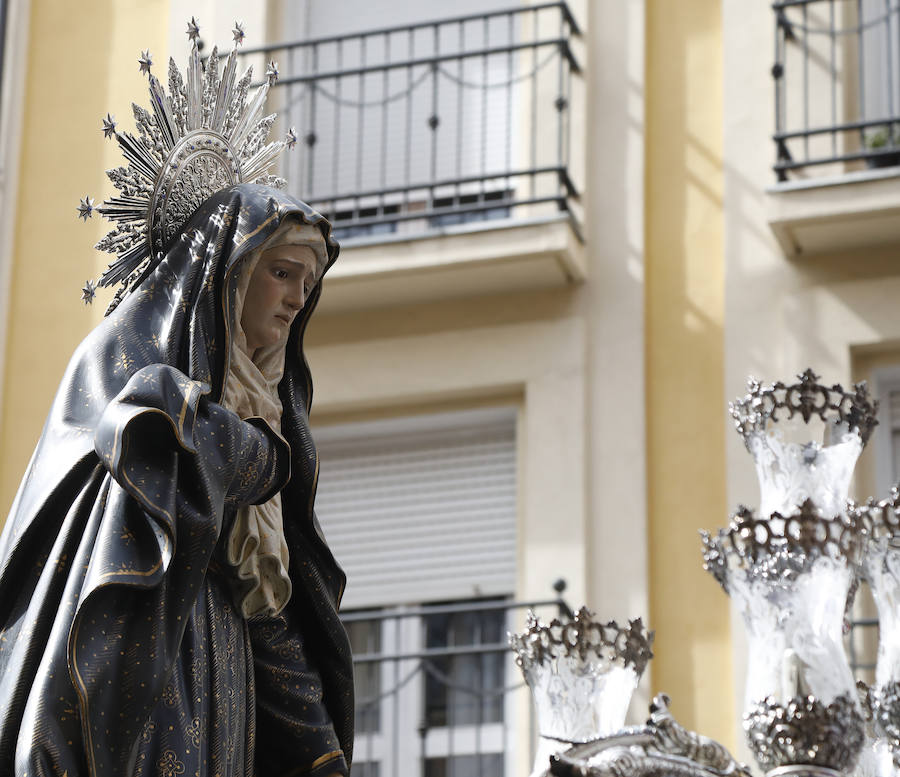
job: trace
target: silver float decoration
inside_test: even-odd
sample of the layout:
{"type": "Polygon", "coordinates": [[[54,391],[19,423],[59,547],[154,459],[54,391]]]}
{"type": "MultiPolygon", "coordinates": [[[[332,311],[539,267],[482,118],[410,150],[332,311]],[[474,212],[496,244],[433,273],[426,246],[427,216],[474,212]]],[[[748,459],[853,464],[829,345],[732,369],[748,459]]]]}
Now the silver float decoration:
{"type": "Polygon", "coordinates": [[[794,384],[749,382],[747,396],[730,404],[731,413],[756,466],[760,489],[760,514],[741,506],[727,528],[712,536],[702,532],[705,565],[742,611],[749,645],[744,721],[750,747],[761,768],[771,775],[846,773],[854,768],[865,743],[865,717],[842,641],[845,610],[855,585],[865,543],[865,521],[847,509],[848,490],[856,461],[876,424],[877,403],[871,400],[864,383],[847,392],[840,385],[823,386],[809,369],[794,384]]]}
{"type": "MultiPolygon", "coordinates": [[[[705,566],[741,610],[749,642],[744,722],[749,746],[766,777],[893,777],[900,774],[900,491],[895,487],[891,499],[854,504],[847,497],[855,465],[876,424],[877,405],[862,382],[846,392],[840,385],[826,386],[808,369],[793,384],[748,382],[748,394],[730,405],[731,414],[756,467],[760,489],[760,509],[738,508],[727,527],[713,534],[702,532],[705,566]],[[860,579],[869,580],[881,624],[875,686],[855,682],[842,642],[846,616],[860,579]]],[[[527,630],[511,640],[536,702],[542,743],[532,777],[749,777],[750,773],[719,744],[680,727],[668,713],[668,698],[656,697],[646,726],[623,729],[626,708],[649,655],[649,639],[642,661],[627,660],[625,631],[612,624],[587,628],[591,613],[581,610],[578,626],[555,621],[546,627],[531,619],[527,630]],[[585,670],[588,644],[602,646],[592,664],[604,670],[593,675],[585,670]],[[627,680],[608,672],[616,664],[620,673],[631,667],[627,680]]]]}
{"type": "Polygon", "coordinates": [[[540,740],[532,775],[544,774],[549,757],[570,743],[583,743],[616,733],[623,727],[631,697],[652,654],[653,633],[646,630],[639,618],[622,627],[615,622],[599,623],[587,608],[582,608],[571,619],[562,617],[545,624],[529,613],[525,631],[510,637],[510,644],[535,701],[540,740]]]}
{"type": "Polygon", "coordinates": [[[715,741],[685,729],[674,719],[668,709],[669,699],[663,693],[653,699],[650,709],[650,718],[644,726],[623,729],[615,734],[589,743],[575,746],[563,753],[551,757],[549,775],[559,777],[751,777],[749,769],[735,760],[722,745],[715,741]]]}

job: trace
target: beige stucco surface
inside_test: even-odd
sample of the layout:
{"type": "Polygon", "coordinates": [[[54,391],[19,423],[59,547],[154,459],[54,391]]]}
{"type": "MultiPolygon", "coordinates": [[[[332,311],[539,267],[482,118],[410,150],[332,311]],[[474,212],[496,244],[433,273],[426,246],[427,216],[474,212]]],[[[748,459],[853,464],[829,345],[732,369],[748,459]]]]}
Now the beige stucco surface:
{"type": "Polygon", "coordinates": [[[98,203],[113,190],[103,171],[119,163],[113,142],[102,140],[101,119],[109,112],[130,125],[131,100],[145,101],[146,79],[140,75],[137,60],[142,49],[149,47],[157,63],[164,62],[168,17],[166,1],[110,0],[77,5],[60,0],[31,0],[26,80],[22,110],[22,139],[18,181],[17,217],[9,265],[6,368],[4,372],[2,426],[0,430],[0,515],[5,517],[40,431],[57,385],[74,347],[99,319],[109,298],[99,296],[94,308],[85,308],[79,301],[81,287],[87,278],[96,277],[106,262],[91,246],[107,231],[96,217],[86,224],[77,218],[76,207],[83,196],[92,195],[98,203]]]}

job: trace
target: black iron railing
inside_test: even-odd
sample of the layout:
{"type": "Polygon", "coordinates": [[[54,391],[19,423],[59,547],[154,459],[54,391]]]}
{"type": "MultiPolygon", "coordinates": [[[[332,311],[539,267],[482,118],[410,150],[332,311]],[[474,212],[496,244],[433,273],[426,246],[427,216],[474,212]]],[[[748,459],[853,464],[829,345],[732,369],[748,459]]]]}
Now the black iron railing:
{"type": "Polygon", "coordinates": [[[547,618],[572,613],[562,599],[532,602],[517,602],[496,599],[346,613],[342,616],[353,646],[357,701],[354,776],[381,777],[398,774],[435,777],[504,777],[511,757],[519,759],[522,774],[528,772],[537,742],[529,695],[507,644],[507,632],[521,627],[522,611],[533,608],[547,618]]]}
{"type": "Polygon", "coordinates": [[[900,165],[900,2],[896,0],[779,0],[772,4],[775,17],[775,63],[772,69],[775,86],[775,141],[777,158],[774,167],[779,182],[798,177],[846,173],[858,169],[900,165]]]}
{"type": "Polygon", "coordinates": [[[506,10],[245,50],[243,56],[277,60],[281,74],[270,99],[282,118],[285,129],[294,126],[301,141],[286,159],[284,173],[291,191],[331,218],[342,238],[382,234],[419,234],[462,223],[510,218],[525,219],[550,213],[569,212],[579,194],[570,174],[572,85],[581,68],[572,45],[579,29],[564,1],[506,10]]]}

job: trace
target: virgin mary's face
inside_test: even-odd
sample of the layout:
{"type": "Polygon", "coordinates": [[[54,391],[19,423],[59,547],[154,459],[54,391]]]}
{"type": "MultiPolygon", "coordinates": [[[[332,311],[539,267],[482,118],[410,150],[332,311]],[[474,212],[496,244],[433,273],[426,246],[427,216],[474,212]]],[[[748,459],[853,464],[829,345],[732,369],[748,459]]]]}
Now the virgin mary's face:
{"type": "Polygon", "coordinates": [[[273,345],[287,336],[292,322],[304,305],[308,296],[318,281],[316,254],[309,246],[293,245],[279,245],[263,251],[253,271],[244,302],[241,318],[241,324],[250,354],[254,354],[258,349],[273,345]]]}

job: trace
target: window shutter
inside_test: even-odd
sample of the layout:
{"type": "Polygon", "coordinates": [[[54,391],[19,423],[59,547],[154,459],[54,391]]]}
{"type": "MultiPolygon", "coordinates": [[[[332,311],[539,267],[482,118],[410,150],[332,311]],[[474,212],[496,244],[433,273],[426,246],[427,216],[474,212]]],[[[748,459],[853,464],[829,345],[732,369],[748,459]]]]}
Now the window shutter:
{"type": "Polygon", "coordinates": [[[343,603],[346,609],[513,593],[515,587],[516,529],[516,449],[514,408],[494,408],[321,427],[313,430],[321,462],[315,509],[332,550],[349,577],[343,603]]]}

